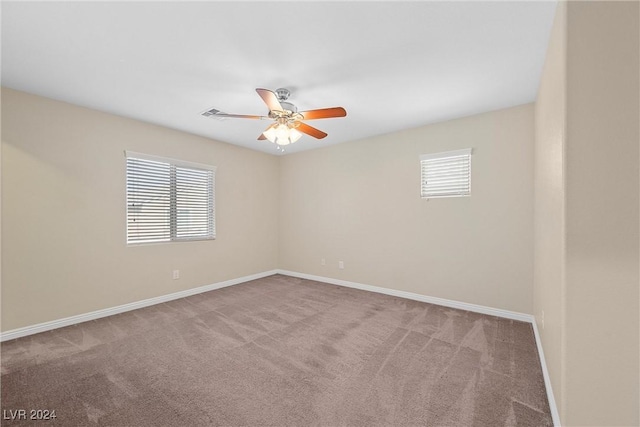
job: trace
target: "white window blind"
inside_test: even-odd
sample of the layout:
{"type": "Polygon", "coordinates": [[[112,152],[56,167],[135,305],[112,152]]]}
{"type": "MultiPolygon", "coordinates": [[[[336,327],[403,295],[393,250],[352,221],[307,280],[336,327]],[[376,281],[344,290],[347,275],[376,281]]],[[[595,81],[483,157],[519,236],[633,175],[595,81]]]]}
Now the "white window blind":
{"type": "Polygon", "coordinates": [[[470,195],[471,181],[471,158],[472,148],[460,150],[423,155],[420,157],[421,169],[421,198],[427,198],[466,196],[470,195]]]}
{"type": "Polygon", "coordinates": [[[193,163],[130,152],[126,152],[127,235],[127,243],[130,244],[209,239],[215,239],[215,166],[193,163]]]}

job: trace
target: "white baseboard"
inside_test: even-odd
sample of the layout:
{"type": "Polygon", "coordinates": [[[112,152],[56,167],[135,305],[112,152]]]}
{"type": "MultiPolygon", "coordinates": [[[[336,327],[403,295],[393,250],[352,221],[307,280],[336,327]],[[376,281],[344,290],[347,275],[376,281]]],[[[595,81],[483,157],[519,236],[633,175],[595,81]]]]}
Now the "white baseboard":
{"type": "Polygon", "coordinates": [[[0,334],[0,342],[22,337],[55,329],[97,319],[145,307],[201,293],[210,291],[277,274],[277,270],[272,270],[225,281],[185,290],[161,296],[100,310],[42,323],[12,330],[7,331],[0,334]]]}
{"type": "Polygon", "coordinates": [[[367,291],[389,295],[444,306],[469,311],[521,321],[533,323],[535,319],[533,315],[494,308],[468,303],[451,300],[403,291],[369,285],[337,279],[284,270],[275,270],[280,274],[338,285],[367,291]]]}
{"type": "Polygon", "coordinates": [[[494,308],[451,300],[434,297],[403,291],[369,285],[337,279],[279,269],[276,273],[290,276],[348,287],[373,292],[405,298],[438,305],[516,320],[531,323],[533,328],[536,343],[538,351],[549,404],[554,426],[561,427],[560,419],[551,385],[549,373],[547,367],[535,318],[533,315],[494,308]]]}
{"type": "Polygon", "coordinates": [[[538,329],[535,317],[532,323],[533,328],[543,374],[544,381],[551,413],[553,421],[555,427],[561,427],[560,417],[555,400],[551,384],[550,377],[547,367],[542,346],[541,340],[538,329]]]}

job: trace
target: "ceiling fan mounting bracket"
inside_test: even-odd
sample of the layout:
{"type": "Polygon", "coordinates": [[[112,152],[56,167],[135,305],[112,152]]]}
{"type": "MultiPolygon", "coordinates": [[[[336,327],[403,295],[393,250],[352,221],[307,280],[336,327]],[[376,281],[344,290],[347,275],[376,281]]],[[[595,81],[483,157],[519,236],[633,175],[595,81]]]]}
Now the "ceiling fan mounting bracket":
{"type": "Polygon", "coordinates": [[[280,102],[285,101],[289,98],[290,94],[291,94],[289,90],[285,88],[277,88],[275,92],[277,97],[280,102]]]}

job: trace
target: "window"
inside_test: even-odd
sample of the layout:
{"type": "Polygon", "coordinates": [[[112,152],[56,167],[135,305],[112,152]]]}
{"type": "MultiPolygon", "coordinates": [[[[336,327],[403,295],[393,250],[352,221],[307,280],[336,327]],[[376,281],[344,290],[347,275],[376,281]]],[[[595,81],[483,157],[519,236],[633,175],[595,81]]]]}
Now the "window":
{"type": "Polygon", "coordinates": [[[471,183],[471,156],[472,148],[460,150],[423,155],[420,157],[421,169],[421,198],[450,197],[469,196],[471,183]]]}
{"type": "Polygon", "coordinates": [[[150,243],[210,239],[215,239],[215,166],[204,165],[130,152],[126,152],[127,237],[127,244],[150,243]]]}

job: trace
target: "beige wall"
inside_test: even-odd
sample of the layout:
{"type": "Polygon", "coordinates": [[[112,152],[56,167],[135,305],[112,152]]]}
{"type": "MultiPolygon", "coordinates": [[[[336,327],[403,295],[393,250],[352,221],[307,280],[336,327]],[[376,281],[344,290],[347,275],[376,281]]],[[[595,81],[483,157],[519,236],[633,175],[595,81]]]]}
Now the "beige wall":
{"type": "Polygon", "coordinates": [[[533,214],[533,105],[526,105],[287,156],[281,158],[280,223],[280,267],[284,269],[527,313],[532,313],[533,214]],[[420,173],[419,158],[421,154],[458,149],[472,147],[472,197],[424,200],[420,198],[420,173]],[[344,260],[345,269],[338,269],[338,260],[344,260]],[[326,266],[321,265],[321,258],[326,258],[326,266]]]}
{"type": "Polygon", "coordinates": [[[180,132],[7,89],[2,89],[2,329],[8,330],[118,305],[277,268],[278,159],[272,156],[180,132]],[[212,241],[188,242],[127,247],[125,240],[125,164],[124,149],[133,151],[216,165],[216,211],[217,239],[212,241]],[[172,281],[172,269],[180,269],[181,279],[172,281]]]}
{"type": "Polygon", "coordinates": [[[135,301],[263,271],[277,267],[522,312],[532,311],[532,166],[533,106],[527,105],[290,156],[278,158],[196,136],[11,90],[2,89],[2,146],[3,296],[2,330],[8,330],[135,301]],[[133,246],[125,245],[124,149],[217,165],[217,239],[213,241],[133,246]],[[443,151],[473,146],[472,197],[428,200],[420,199],[419,154],[443,151]],[[181,269],[181,279],[171,280],[172,269],[181,269]],[[345,270],[337,270],[337,260],[345,261],[345,270]],[[326,258],[327,266],[320,266],[320,258],[326,258]]]}
{"type": "Polygon", "coordinates": [[[569,2],[567,20],[567,135],[566,157],[566,382],[564,420],[567,425],[638,425],[639,389],[638,351],[639,341],[639,210],[640,194],[638,162],[640,133],[639,2],[569,2]]]}
{"type": "Polygon", "coordinates": [[[563,368],[565,283],[564,279],[565,257],[565,178],[564,165],[565,155],[566,85],[566,3],[560,2],[557,8],[535,107],[534,193],[534,310],[557,405],[560,409],[563,401],[561,393],[563,368]]]}
{"type": "Polygon", "coordinates": [[[545,313],[545,328],[540,331],[563,426],[629,426],[639,424],[639,316],[640,253],[639,246],[640,192],[639,153],[640,131],[639,2],[562,2],[559,7],[536,106],[534,300],[537,322],[541,326],[543,309],[545,313]]]}

